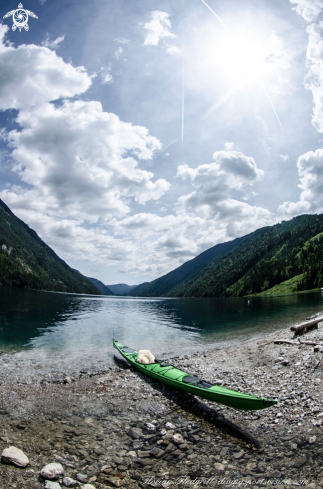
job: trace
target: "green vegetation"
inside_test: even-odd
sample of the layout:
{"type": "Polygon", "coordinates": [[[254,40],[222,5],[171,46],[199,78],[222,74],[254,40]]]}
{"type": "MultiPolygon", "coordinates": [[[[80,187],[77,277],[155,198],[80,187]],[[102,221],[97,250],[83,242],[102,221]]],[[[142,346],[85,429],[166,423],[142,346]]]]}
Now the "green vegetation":
{"type": "Polygon", "coordinates": [[[176,269],[161,277],[151,282],[141,284],[129,292],[129,295],[142,296],[160,296],[169,295],[174,288],[195,276],[216,258],[230,251],[241,242],[245,238],[237,238],[235,240],[221,244],[216,245],[202,253],[193,259],[185,263],[176,269]]]}
{"type": "Polygon", "coordinates": [[[97,288],[85,277],[77,271],[72,269],[61,259],[56,255],[54,251],[43,242],[39,237],[36,232],[29,228],[24,222],[17,218],[0,198],[0,285],[65,292],[83,293],[90,294],[100,294],[97,288]]]}
{"type": "Polygon", "coordinates": [[[101,293],[103,295],[113,295],[113,292],[105,285],[99,280],[94,278],[88,277],[87,278],[88,280],[92,282],[101,293]]]}
{"type": "Polygon", "coordinates": [[[303,275],[304,274],[300,274],[271,288],[265,291],[261,292],[255,295],[262,296],[283,295],[287,295],[295,293],[299,292],[298,291],[298,286],[302,279],[303,275]]]}
{"type": "MultiPolygon", "coordinates": [[[[240,239],[232,249],[218,256],[198,272],[184,279],[175,287],[162,294],[149,294],[149,285],[139,291],[138,295],[159,295],[183,297],[217,297],[242,296],[262,293],[285,282],[285,286],[281,284],[282,290],[300,291],[312,289],[323,286],[323,215],[303,215],[276,225],[262,228],[240,239]]],[[[181,269],[180,267],[170,273],[175,273],[181,269]]]]}

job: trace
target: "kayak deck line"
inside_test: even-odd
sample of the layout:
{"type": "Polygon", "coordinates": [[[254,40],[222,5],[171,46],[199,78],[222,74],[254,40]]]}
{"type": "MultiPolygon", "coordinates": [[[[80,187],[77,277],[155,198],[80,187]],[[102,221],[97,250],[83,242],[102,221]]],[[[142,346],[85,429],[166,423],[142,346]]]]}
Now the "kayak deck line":
{"type": "Polygon", "coordinates": [[[207,382],[192,374],[178,368],[165,361],[157,362],[150,364],[142,364],[137,361],[138,351],[123,345],[117,341],[113,339],[113,345],[126,360],[135,368],[153,378],[173,387],[203,398],[238,409],[245,410],[257,410],[267,408],[276,404],[278,400],[257,397],[236,391],[207,382]]]}

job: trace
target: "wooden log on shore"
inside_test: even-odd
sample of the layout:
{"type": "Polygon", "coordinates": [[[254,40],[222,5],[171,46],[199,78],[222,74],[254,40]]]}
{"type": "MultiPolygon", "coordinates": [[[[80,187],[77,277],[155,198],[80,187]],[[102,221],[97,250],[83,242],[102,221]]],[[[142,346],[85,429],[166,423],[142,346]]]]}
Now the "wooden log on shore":
{"type": "Polygon", "coordinates": [[[299,344],[303,344],[311,346],[315,346],[319,343],[318,342],[310,341],[301,341],[299,338],[298,340],[299,344]]]}
{"type": "Polygon", "coordinates": [[[274,344],[286,344],[295,345],[299,345],[299,342],[298,341],[286,340],[282,339],[280,340],[276,340],[275,339],[274,344]]]}
{"type": "Polygon", "coordinates": [[[318,323],[323,321],[323,317],[319,317],[309,321],[307,321],[298,325],[292,326],[290,329],[295,332],[295,335],[300,334],[302,334],[312,329],[317,329],[318,327],[318,323]]]}

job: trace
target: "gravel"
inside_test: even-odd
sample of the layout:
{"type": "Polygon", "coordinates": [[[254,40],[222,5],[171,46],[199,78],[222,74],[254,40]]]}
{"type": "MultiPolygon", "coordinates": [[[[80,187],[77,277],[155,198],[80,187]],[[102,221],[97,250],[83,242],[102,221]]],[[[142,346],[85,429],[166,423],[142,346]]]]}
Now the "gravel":
{"type": "Polygon", "coordinates": [[[60,463],[65,472],[55,483],[63,487],[88,485],[97,489],[111,487],[141,488],[165,485],[167,480],[189,487],[200,486],[202,480],[208,481],[204,487],[234,487],[238,480],[245,487],[297,487],[298,482],[306,479],[308,488],[323,488],[323,437],[322,350],[305,344],[306,340],[323,346],[323,330],[319,327],[290,344],[275,344],[273,340],[291,340],[292,336],[289,330],[231,345],[224,349],[213,349],[204,353],[174,357],[172,364],[189,371],[212,383],[219,383],[226,387],[262,397],[272,397],[280,400],[276,406],[256,412],[242,412],[213,403],[170,388],[136,372],[121,360],[116,360],[115,366],[84,371],[58,371],[49,377],[45,367],[36,374],[34,369],[30,372],[16,361],[15,354],[1,356],[1,362],[10,366],[0,371],[0,451],[13,445],[24,452],[30,462],[25,470],[10,464],[0,464],[0,488],[44,489],[46,480],[38,474],[46,464],[60,463]]]}

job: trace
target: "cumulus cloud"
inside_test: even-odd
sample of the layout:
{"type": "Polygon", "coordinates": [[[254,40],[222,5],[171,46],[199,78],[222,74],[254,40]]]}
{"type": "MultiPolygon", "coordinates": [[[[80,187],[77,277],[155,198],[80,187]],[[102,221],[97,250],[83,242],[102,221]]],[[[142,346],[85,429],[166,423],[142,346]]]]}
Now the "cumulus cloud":
{"type": "Polygon", "coordinates": [[[322,30],[323,24],[320,15],[322,11],[322,0],[290,0],[295,6],[294,8],[298,14],[302,16],[307,22],[308,43],[306,55],[307,59],[308,72],[305,78],[305,89],[312,91],[314,105],[313,112],[312,122],[317,131],[323,133],[323,41],[322,30]]]}
{"type": "Polygon", "coordinates": [[[11,45],[4,44],[4,36],[8,29],[7,26],[0,25],[0,71],[1,75],[0,94],[0,110],[15,109],[22,109],[27,110],[34,106],[47,102],[67,97],[72,97],[85,91],[91,86],[91,79],[83,67],[74,67],[70,64],[64,62],[62,58],[58,57],[55,52],[45,47],[33,45],[21,45],[16,48],[11,45]]]}
{"type": "MultiPolygon", "coordinates": [[[[57,108],[52,104],[43,104],[28,112],[20,112],[17,121],[22,129],[13,131],[5,136],[12,149],[12,156],[16,162],[14,169],[19,175],[22,181],[34,187],[43,201],[48,203],[48,211],[71,216],[94,218],[98,216],[105,217],[109,215],[122,215],[130,211],[126,198],[133,198],[142,205],[151,200],[157,200],[170,186],[163,178],[152,182],[153,173],[139,169],[137,159],[151,159],[154,151],[160,148],[160,142],[155,138],[150,136],[146,128],[122,122],[116,115],[104,112],[99,102],[67,101],[57,108]]],[[[29,190],[23,190],[24,199],[29,198],[34,201],[34,194],[29,190]]]]}
{"type": "Polygon", "coordinates": [[[144,24],[144,29],[147,31],[145,36],[144,45],[148,45],[157,46],[160,40],[169,37],[173,38],[176,34],[171,33],[169,29],[171,28],[171,23],[169,19],[169,13],[157,10],[150,13],[150,20],[144,24]]]}
{"type": "Polygon", "coordinates": [[[176,175],[185,181],[191,182],[195,190],[189,194],[181,196],[178,200],[179,204],[188,210],[199,211],[208,219],[216,219],[218,223],[226,227],[227,236],[234,237],[240,235],[246,230],[250,230],[268,223],[271,218],[269,211],[263,208],[252,206],[239,200],[234,200],[232,193],[238,191],[243,192],[256,182],[262,180],[264,176],[264,171],[258,168],[253,158],[249,157],[238,151],[218,151],[213,154],[214,162],[201,165],[194,169],[186,165],[180,165],[176,175]]]}
{"type": "Polygon", "coordinates": [[[303,190],[300,196],[300,200],[296,203],[292,202],[285,202],[279,206],[278,211],[287,216],[292,216],[308,212],[323,212],[323,149],[318,149],[314,152],[310,151],[299,157],[297,164],[300,181],[299,187],[303,190]]]}
{"type": "Polygon", "coordinates": [[[322,11],[322,0],[290,0],[291,3],[295,5],[294,10],[306,20],[306,21],[311,22],[317,19],[317,18],[322,11]]]}

